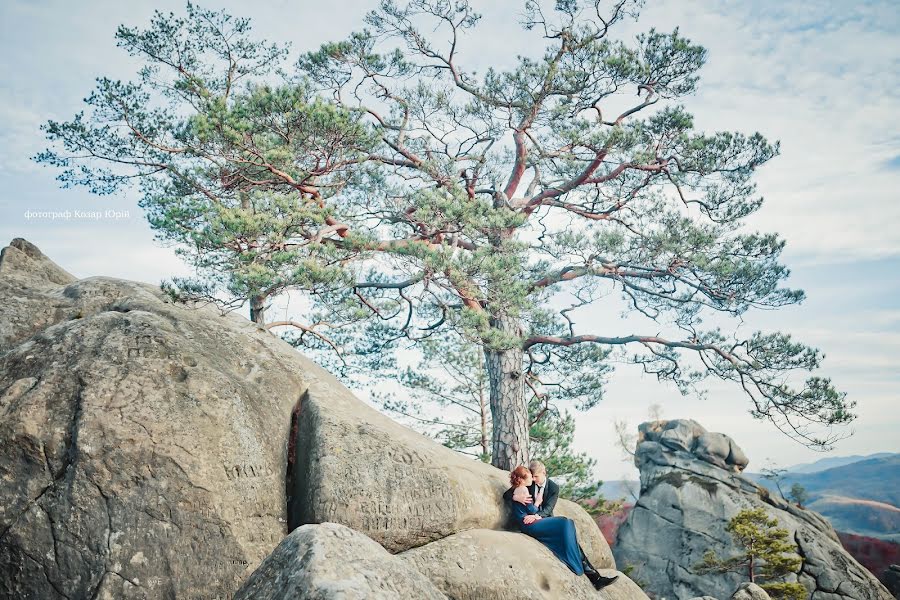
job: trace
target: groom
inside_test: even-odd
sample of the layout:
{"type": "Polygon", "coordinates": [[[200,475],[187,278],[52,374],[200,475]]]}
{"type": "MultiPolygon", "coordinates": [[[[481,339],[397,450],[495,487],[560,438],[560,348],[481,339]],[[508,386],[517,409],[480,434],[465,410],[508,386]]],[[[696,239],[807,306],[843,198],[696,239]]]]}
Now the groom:
{"type": "Polygon", "coordinates": [[[545,465],[541,461],[534,460],[529,463],[529,470],[532,472],[533,482],[529,489],[533,502],[540,510],[536,514],[542,517],[549,517],[553,516],[553,512],[559,496],[559,486],[553,481],[548,479],[545,465]]]}
{"type": "MultiPolygon", "coordinates": [[[[532,460],[529,465],[533,481],[532,485],[528,489],[531,496],[524,499],[523,504],[533,503],[539,509],[537,513],[525,516],[525,523],[529,524],[541,518],[552,517],[559,495],[559,486],[547,477],[546,465],[537,460],[532,460]]],[[[617,575],[610,578],[602,576],[589,561],[583,549],[579,546],[582,558],[582,563],[585,573],[597,590],[609,585],[618,579],[617,575]]]]}

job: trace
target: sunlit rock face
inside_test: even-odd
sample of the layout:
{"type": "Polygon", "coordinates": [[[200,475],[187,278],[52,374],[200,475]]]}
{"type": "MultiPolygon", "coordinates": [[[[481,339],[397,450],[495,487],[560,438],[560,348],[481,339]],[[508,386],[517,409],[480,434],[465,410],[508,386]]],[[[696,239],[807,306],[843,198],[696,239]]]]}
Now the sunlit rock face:
{"type": "Polygon", "coordinates": [[[292,410],[309,387],[305,362],[292,348],[237,316],[221,316],[215,308],[173,305],[155,286],[105,277],[75,280],[23,239],[4,248],[0,265],[0,493],[0,598],[114,598],[213,597],[229,595],[287,533],[286,485],[287,445],[292,410]]]}
{"type": "MultiPolygon", "coordinates": [[[[335,522],[359,532],[394,555],[472,529],[499,529],[507,520],[500,496],[508,485],[507,473],[460,455],[396,423],[359,400],[335,378],[281,340],[235,314],[223,315],[212,306],[173,304],[156,286],[106,277],[74,278],[25,240],[17,239],[4,249],[0,261],[0,501],[0,598],[229,598],[293,528],[306,524],[335,522]]],[[[614,567],[611,551],[594,523],[579,506],[560,500],[557,510],[575,521],[580,541],[596,566],[614,567]]]]}
{"type": "Polygon", "coordinates": [[[692,568],[709,548],[721,556],[731,556],[739,552],[726,528],[728,521],[742,510],[762,507],[786,529],[797,545],[803,564],[798,580],[811,592],[811,600],[891,600],[891,596],[883,585],[843,549],[832,526],[817,513],[802,509],[770,494],[767,490],[741,475],[749,460],[731,438],[724,434],[708,432],[692,419],[642,423],[634,460],[640,471],[641,491],[638,501],[619,530],[613,552],[619,569],[634,566],[633,578],[646,583],[645,589],[660,597],[687,598],[708,595],[719,598],[729,598],[746,578],[747,574],[700,575],[692,568]]]}
{"type": "Polygon", "coordinates": [[[397,556],[391,554],[367,536],[342,525],[328,523],[303,525],[289,534],[248,579],[235,595],[233,600],[349,600],[387,599],[446,600],[446,596],[424,575],[397,556]]]}

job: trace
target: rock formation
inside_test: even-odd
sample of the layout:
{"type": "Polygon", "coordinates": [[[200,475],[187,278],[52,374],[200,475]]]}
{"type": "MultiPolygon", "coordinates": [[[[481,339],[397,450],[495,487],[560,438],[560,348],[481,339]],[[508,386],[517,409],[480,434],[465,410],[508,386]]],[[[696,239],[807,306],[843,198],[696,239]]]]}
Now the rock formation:
{"type": "Polygon", "coordinates": [[[701,575],[692,569],[708,548],[722,556],[730,556],[738,552],[726,528],[728,520],[744,509],[762,507],[786,529],[797,545],[803,562],[799,580],[811,593],[811,600],[889,600],[890,596],[885,588],[844,550],[830,524],[817,513],[805,510],[772,495],[765,489],[739,474],[749,461],[735,442],[723,434],[711,433],[694,421],[676,420],[642,423],[634,461],[640,470],[641,496],[618,533],[613,551],[619,568],[634,565],[636,579],[646,582],[646,589],[660,597],[685,598],[707,595],[721,598],[728,597],[744,578],[738,574],[701,575]]]}
{"type": "MultiPolygon", "coordinates": [[[[608,600],[643,600],[647,597],[638,586],[624,576],[598,594],[586,577],[576,576],[543,545],[532,538],[511,532],[476,529],[462,532],[400,554],[411,565],[429,577],[447,596],[456,600],[520,600],[524,598],[538,598],[546,600],[594,600],[599,597],[608,600]]],[[[612,576],[616,571],[598,568],[603,575],[612,576]]]]}
{"type": "MultiPolygon", "coordinates": [[[[500,527],[505,519],[500,496],[507,485],[505,472],[462,456],[398,424],[354,397],[342,384],[289,345],[235,314],[222,315],[213,306],[174,304],[155,286],[105,277],[73,278],[25,240],[15,239],[0,255],[0,500],[0,598],[212,598],[231,595],[294,527],[310,523],[338,522],[367,536],[394,554],[470,529],[500,527]]],[[[580,541],[597,567],[615,567],[608,546],[599,531],[581,508],[560,500],[559,512],[575,519],[580,541]]]]}
{"type": "Polygon", "coordinates": [[[345,526],[331,523],[303,525],[290,533],[247,580],[235,595],[233,600],[279,600],[288,598],[299,600],[384,600],[390,599],[447,600],[445,596],[421,573],[399,557],[391,554],[370,538],[345,526]]]}
{"type": "Polygon", "coordinates": [[[308,387],[297,354],[237,316],[223,317],[210,307],[192,309],[168,303],[160,291],[149,285],[101,277],[74,280],[23,239],[3,249],[0,273],[0,457],[0,597],[180,597],[230,593],[286,534],[286,501],[287,439],[292,409],[308,387]]]}
{"type": "Polygon", "coordinates": [[[749,582],[746,582],[741,584],[731,597],[731,600],[771,600],[769,594],[757,584],[749,582]]]}
{"type": "Polygon", "coordinates": [[[895,598],[900,599],[900,565],[895,565],[891,564],[884,572],[881,579],[885,584],[889,591],[893,594],[895,598]]]}

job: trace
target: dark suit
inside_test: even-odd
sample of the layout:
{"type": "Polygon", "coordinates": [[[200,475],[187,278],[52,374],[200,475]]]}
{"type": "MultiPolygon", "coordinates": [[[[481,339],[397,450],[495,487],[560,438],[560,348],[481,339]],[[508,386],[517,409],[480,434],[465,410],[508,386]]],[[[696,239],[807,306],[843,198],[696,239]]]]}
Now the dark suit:
{"type": "MultiPolygon", "coordinates": [[[[536,514],[542,517],[549,517],[553,516],[553,512],[559,496],[559,486],[554,482],[548,478],[545,482],[544,493],[541,506],[536,514]]],[[[513,488],[509,488],[502,496],[507,503],[512,501],[512,496],[513,488]]],[[[528,487],[529,493],[534,500],[536,491],[535,484],[528,487]]],[[[516,528],[511,522],[508,526],[510,528],[516,528]]]]}
{"type": "MultiPolygon", "coordinates": [[[[559,486],[547,477],[544,484],[542,502],[537,513],[542,517],[549,517],[553,516],[553,512],[559,496],[559,486]]],[[[536,493],[536,485],[534,482],[528,489],[533,499],[535,499],[536,493]]]]}

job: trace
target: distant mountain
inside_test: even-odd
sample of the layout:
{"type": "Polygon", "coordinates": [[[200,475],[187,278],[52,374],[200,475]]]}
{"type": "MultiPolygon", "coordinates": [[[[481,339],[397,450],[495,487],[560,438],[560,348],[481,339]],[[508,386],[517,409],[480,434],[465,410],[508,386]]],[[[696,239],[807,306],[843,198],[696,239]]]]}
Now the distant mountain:
{"type": "MultiPolygon", "coordinates": [[[[805,488],[809,496],[806,506],[828,518],[836,530],[900,542],[900,454],[888,454],[882,457],[867,459],[812,473],[787,473],[781,484],[782,491],[787,495],[793,483],[798,483],[805,488]]],[[[745,474],[777,494],[777,489],[774,483],[756,474],[745,474]]]]}
{"type": "Polygon", "coordinates": [[[595,515],[594,519],[604,536],[607,542],[611,547],[616,544],[618,529],[625,522],[634,505],[626,502],[618,512],[602,515],[595,515]]]}
{"type": "Polygon", "coordinates": [[[890,457],[894,453],[884,452],[868,455],[856,455],[841,457],[828,457],[809,463],[803,463],[789,467],[787,470],[792,473],[813,473],[851,464],[857,462],[870,459],[890,457]]]}
{"type": "Polygon", "coordinates": [[[828,518],[834,527],[839,531],[900,543],[900,508],[883,503],[840,496],[825,496],[807,504],[806,507],[816,511],[828,518]]]}
{"type": "Polygon", "coordinates": [[[879,539],[851,534],[838,531],[839,538],[843,546],[851,555],[884,583],[887,585],[886,571],[893,564],[900,564],[900,544],[889,542],[879,539]]]}
{"type": "Polygon", "coordinates": [[[886,457],[869,459],[813,473],[787,473],[785,477],[784,492],[788,491],[793,483],[797,482],[804,486],[810,495],[834,495],[886,503],[896,507],[900,506],[900,454],[891,454],[886,457]]]}
{"type": "Polygon", "coordinates": [[[607,500],[619,500],[624,498],[628,502],[635,502],[635,496],[639,494],[640,486],[640,482],[636,480],[612,480],[608,481],[604,481],[600,489],[600,494],[607,500]]]}

